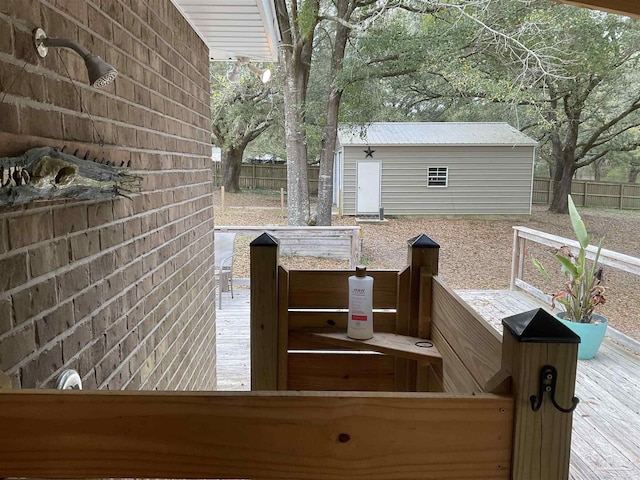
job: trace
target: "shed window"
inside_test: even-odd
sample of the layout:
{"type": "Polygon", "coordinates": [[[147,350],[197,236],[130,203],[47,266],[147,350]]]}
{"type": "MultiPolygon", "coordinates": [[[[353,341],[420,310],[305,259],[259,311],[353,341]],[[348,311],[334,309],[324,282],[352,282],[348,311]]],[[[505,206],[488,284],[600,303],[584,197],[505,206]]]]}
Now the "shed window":
{"type": "Polygon", "coordinates": [[[428,167],[427,187],[448,187],[448,167],[428,167]]]}

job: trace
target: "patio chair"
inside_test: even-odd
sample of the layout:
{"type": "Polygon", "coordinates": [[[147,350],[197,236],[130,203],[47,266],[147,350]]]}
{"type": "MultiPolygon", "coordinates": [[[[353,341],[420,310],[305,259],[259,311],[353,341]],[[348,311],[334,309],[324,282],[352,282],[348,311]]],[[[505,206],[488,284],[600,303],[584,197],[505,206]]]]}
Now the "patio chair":
{"type": "Polygon", "coordinates": [[[234,245],[236,233],[218,232],[214,236],[214,261],[215,275],[219,292],[219,309],[222,309],[222,292],[231,291],[231,296],[233,299],[233,265],[234,245]]]}

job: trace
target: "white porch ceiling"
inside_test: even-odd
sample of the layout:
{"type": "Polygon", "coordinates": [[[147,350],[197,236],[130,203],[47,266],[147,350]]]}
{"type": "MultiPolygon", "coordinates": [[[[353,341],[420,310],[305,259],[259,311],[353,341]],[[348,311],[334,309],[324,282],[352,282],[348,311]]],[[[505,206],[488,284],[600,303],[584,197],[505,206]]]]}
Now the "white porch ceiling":
{"type": "Polygon", "coordinates": [[[279,33],[273,0],[172,0],[179,10],[209,47],[211,59],[223,61],[234,60],[238,57],[247,57],[254,61],[264,61],[268,62],[277,60],[277,46],[279,39],[279,33]]]}

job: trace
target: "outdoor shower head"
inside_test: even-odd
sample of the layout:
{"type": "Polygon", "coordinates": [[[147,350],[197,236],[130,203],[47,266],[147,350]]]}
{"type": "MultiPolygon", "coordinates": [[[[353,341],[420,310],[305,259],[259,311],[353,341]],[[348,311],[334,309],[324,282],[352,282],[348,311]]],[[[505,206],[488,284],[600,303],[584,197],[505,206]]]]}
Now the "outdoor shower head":
{"type": "Polygon", "coordinates": [[[49,47],[57,47],[68,48],[73,50],[81,56],[85,62],[89,78],[89,83],[96,88],[102,88],[114,81],[118,74],[114,67],[113,67],[98,56],[91,53],[76,42],[68,39],[54,38],[47,38],[45,31],[38,27],[34,32],[34,43],[39,55],[44,58],[47,55],[49,47]]]}

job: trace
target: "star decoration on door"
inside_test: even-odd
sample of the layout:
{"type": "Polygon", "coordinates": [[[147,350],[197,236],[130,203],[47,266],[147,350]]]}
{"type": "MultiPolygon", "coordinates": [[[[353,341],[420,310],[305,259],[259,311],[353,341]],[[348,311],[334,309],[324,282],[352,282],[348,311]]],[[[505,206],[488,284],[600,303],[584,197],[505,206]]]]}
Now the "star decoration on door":
{"type": "Polygon", "coordinates": [[[369,147],[371,146],[368,146],[366,151],[365,149],[364,152],[366,154],[365,157],[366,158],[370,157],[373,158],[373,153],[376,152],[369,147]]]}

